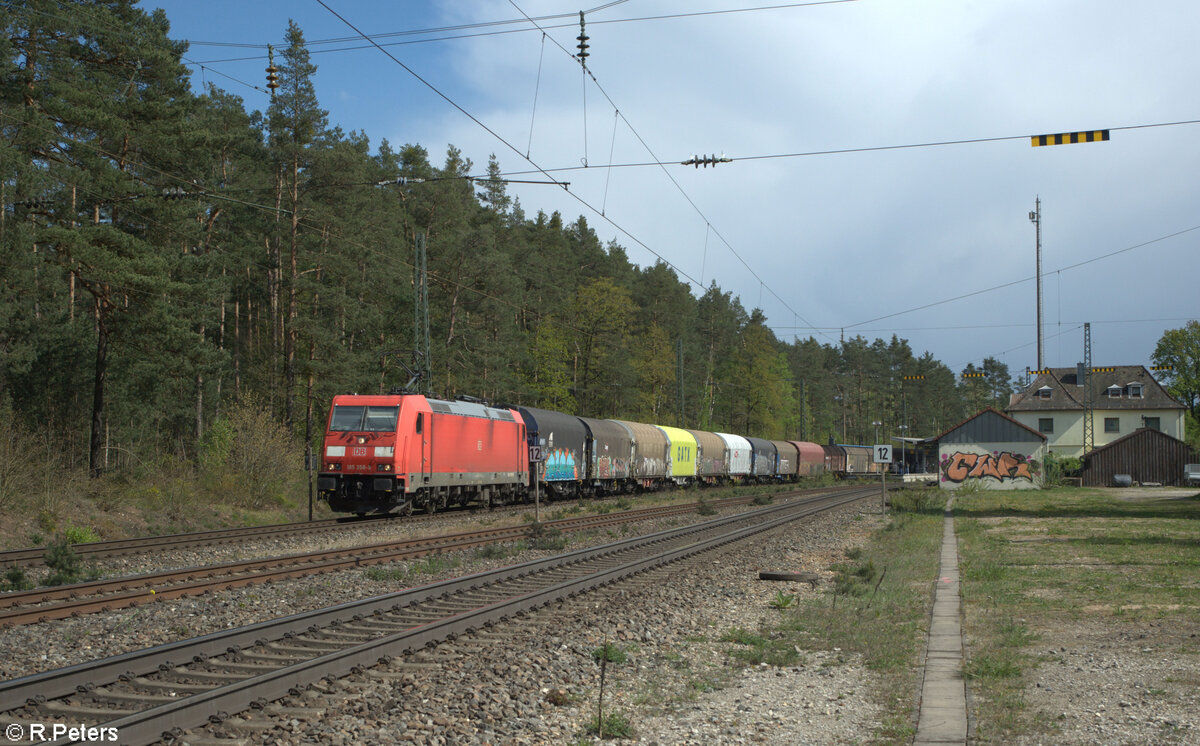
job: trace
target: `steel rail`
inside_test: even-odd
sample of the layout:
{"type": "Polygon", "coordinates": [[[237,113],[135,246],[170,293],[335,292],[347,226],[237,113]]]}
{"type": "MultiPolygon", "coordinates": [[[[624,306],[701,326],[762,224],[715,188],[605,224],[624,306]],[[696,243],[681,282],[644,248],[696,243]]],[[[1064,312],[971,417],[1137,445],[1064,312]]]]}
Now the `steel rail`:
{"type": "MultiPolygon", "coordinates": [[[[103,727],[116,727],[124,744],[144,744],[180,736],[184,730],[212,721],[214,713],[227,714],[251,708],[291,694],[298,694],[308,685],[329,677],[342,677],[363,668],[390,663],[396,652],[410,652],[537,609],[656,568],[742,540],[829,507],[806,506],[805,510],[657,554],[641,558],[577,578],[563,581],[532,592],[483,606],[263,674],[105,723],[103,727]]],[[[68,739],[61,744],[79,743],[68,739]]]]}
{"type": "MultiPolygon", "coordinates": [[[[754,533],[799,517],[802,511],[807,514],[872,495],[873,489],[865,495],[851,494],[782,505],[588,549],[412,589],[216,633],[0,683],[0,711],[13,711],[23,706],[82,692],[118,679],[132,680],[142,675],[262,644],[268,639],[281,640],[353,620],[386,613],[402,614],[406,607],[434,599],[449,598],[452,593],[474,591],[486,584],[529,578],[533,573],[573,566],[597,558],[607,558],[645,546],[674,541],[715,529],[720,525],[763,519],[783,511],[784,518],[742,529],[754,533]]],[[[411,627],[410,648],[440,635],[444,640],[446,628],[457,634],[472,624],[450,628],[432,621],[411,627]]],[[[506,610],[497,619],[532,607],[505,600],[480,607],[506,610]]],[[[293,664],[282,677],[296,686],[295,681],[286,677],[305,669],[304,664],[293,664]]],[[[449,620],[476,620],[474,612],[450,614],[449,620]]],[[[520,595],[526,602],[544,597],[545,589],[520,595]]],[[[695,541],[673,551],[689,552],[706,542],[695,541]]],[[[366,659],[357,653],[348,653],[358,666],[366,659]]],[[[612,568],[592,574],[596,577],[610,577],[612,568]]],[[[203,699],[184,698],[196,704],[209,701],[208,695],[203,699]]],[[[163,729],[155,731],[153,739],[161,737],[163,729]]],[[[224,690],[236,697],[237,688],[224,690]]],[[[121,730],[121,741],[126,742],[127,733],[121,730]]],[[[278,677],[264,674],[274,682],[278,677]]]]}
{"type": "MultiPolygon", "coordinates": [[[[232,543],[248,538],[264,538],[305,534],[359,527],[375,522],[396,519],[395,515],[381,515],[362,518],[339,518],[251,527],[217,529],[179,534],[170,534],[82,543],[70,545],[73,552],[82,557],[89,558],[114,557],[150,551],[166,551],[194,546],[232,543]]],[[[43,561],[49,546],[0,551],[0,566],[29,566],[43,561]]]]}
{"type": "MultiPolygon", "coordinates": [[[[0,628],[43,622],[223,590],[392,561],[487,544],[532,537],[529,526],[514,526],[366,545],[359,547],[304,553],[108,579],[0,595],[0,628]]],[[[687,503],[550,521],[543,524],[562,531],[573,532],[622,523],[693,512],[697,504],[687,503]]],[[[752,501],[751,496],[722,499],[721,505],[743,504],[752,501]]]]}
{"type": "MultiPolygon", "coordinates": [[[[429,516],[423,515],[406,516],[393,513],[359,517],[353,516],[252,527],[241,527],[109,540],[72,544],[71,549],[79,556],[94,559],[127,555],[149,551],[161,552],[190,547],[232,543],[249,538],[263,538],[289,536],[369,526],[373,523],[400,520],[407,522],[420,521],[429,516]]],[[[0,551],[0,567],[31,566],[43,561],[50,547],[42,546],[0,551]]],[[[528,508],[526,503],[497,506],[496,510],[522,510],[528,508]]],[[[435,516],[452,515],[458,511],[439,513],[435,516]]],[[[743,498],[725,498],[739,500],[743,498]]]]}

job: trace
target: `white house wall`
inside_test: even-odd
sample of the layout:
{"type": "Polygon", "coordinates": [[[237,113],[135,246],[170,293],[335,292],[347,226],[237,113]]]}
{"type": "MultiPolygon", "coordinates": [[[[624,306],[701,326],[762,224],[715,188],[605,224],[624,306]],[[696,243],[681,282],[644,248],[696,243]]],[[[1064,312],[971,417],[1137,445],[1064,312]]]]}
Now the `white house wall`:
{"type": "Polygon", "coordinates": [[[1017,443],[986,443],[976,444],[944,443],[939,445],[939,457],[940,485],[942,489],[957,490],[967,486],[978,489],[1001,490],[1038,489],[1043,485],[1045,447],[1042,443],[1021,442],[1017,443]]]}
{"type": "MultiPolygon", "coordinates": [[[[1184,440],[1184,410],[1105,410],[1098,407],[1093,410],[1093,432],[1094,446],[1098,448],[1116,440],[1140,428],[1145,417],[1159,417],[1160,430],[1165,434],[1180,440],[1184,440]],[[1118,417],[1120,432],[1114,433],[1105,432],[1105,418],[1118,417]]],[[[1047,446],[1050,452],[1067,457],[1083,457],[1083,414],[1081,410],[1053,410],[1049,411],[1017,411],[1010,414],[1017,421],[1039,432],[1039,419],[1052,418],[1054,422],[1054,433],[1047,433],[1047,446]]]]}

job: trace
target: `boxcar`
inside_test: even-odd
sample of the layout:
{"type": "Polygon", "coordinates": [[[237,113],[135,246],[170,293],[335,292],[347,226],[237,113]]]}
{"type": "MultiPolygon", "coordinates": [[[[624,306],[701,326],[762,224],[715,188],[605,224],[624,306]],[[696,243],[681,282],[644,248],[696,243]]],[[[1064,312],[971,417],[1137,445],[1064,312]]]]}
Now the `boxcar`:
{"type": "Polygon", "coordinates": [[[687,431],[696,439],[698,451],[697,470],[697,478],[701,481],[707,483],[714,483],[725,478],[727,469],[726,456],[727,448],[724,441],[716,433],[694,430],[687,431]]]}
{"type": "Polygon", "coordinates": [[[846,455],[842,447],[832,443],[822,446],[825,457],[825,471],[839,476],[844,476],[846,472],[846,455]]]}
{"type": "Polygon", "coordinates": [[[657,426],[667,437],[670,444],[668,454],[668,476],[679,485],[689,484],[695,480],[697,469],[698,450],[695,437],[687,430],[664,426],[657,426]]]}
{"type": "Polygon", "coordinates": [[[802,476],[816,476],[825,472],[825,455],[821,446],[815,443],[800,441],[789,441],[798,449],[798,464],[797,475],[802,476]]]}
{"type": "Polygon", "coordinates": [[[631,476],[633,438],[629,429],[620,423],[612,421],[580,417],[580,421],[588,428],[587,452],[585,457],[588,486],[593,493],[610,493],[620,491],[631,476]]]}
{"type": "Polygon", "coordinates": [[[618,420],[614,420],[629,429],[633,443],[632,454],[632,467],[633,477],[641,487],[648,488],[653,487],[669,476],[668,465],[669,440],[663,431],[652,425],[618,420]]]}
{"type": "Polygon", "coordinates": [[[716,433],[726,445],[726,458],[727,468],[726,477],[733,481],[742,481],[750,478],[753,454],[753,450],[749,441],[742,436],[723,433],[716,433]]]}
{"type": "Polygon", "coordinates": [[[776,465],[777,453],[775,445],[770,441],[764,439],[751,437],[747,439],[751,445],[753,450],[752,476],[756,479],[761,480],[773,477],[776,472],[776,465]]]}
{"type": "Polygon", "coordinates": [[[846,474],[851,475],[863,475],[877,472],[873,463],[871,447],[858,445],[842,445],[846,455],[846,474]]]}
{"type": "Polygon", "coordinates": [[[587,430],[583,423],[575,416],[549,410],[522,406],[517,408],[525,423],[528,442],[532,446],[541,446],[543,464],[537,477],[543,489],[550,495],[558,497],[572,497],[578,495],[585,476],[585,457],[587,430]]]}
{"type": "Polygon", "coordinates": [[[776,475],[780,480],[792,481],[796,478],[798,471],[798,451],[795,445],[787,441],[772,441],[777,451],[777,460],[776,475]]]}

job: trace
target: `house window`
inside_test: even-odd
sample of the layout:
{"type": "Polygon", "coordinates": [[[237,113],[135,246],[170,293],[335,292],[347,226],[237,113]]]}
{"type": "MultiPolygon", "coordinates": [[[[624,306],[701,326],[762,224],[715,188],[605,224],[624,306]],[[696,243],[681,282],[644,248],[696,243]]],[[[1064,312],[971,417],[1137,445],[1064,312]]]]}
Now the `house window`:
{"type": "Polygon", "coordinates": [[[1048,399],[1051,397],[1052,389],[1049,387],[1041,387],[1036,393],[1037,397],[1044,399],[1048,399]]]}
{"type": "Polygon", "coordinates": [[[1143,417],[1143,426],[1157,431],[1161,431],[1160,422],[1160,417],[1143,417]]]}
{"type": "Polygon", "coordinates": [[[1107,394],[1109,398],[1120,398],[1122,390],[1121,387],[1114,384],[1107,389],[1107,394]]]}
{"type": "Polygon", "coordinates": [[[1104,429],[1105,433],[1120,433],[1119,421],[1119,417],[1106,417],[1104,420],[1104,429]]]}
{"type": "Polygon", "coordinates": [[[1141,384],[1129,384],[1129,396],[1132,398],[1142,398],[1143,394],[1143,388],[1141,384]]]}
{"type": "Polygon", "coordinates": [[[1038,428],[1041,433],[1051,434],[1054,432],[1053,423],[1053,418],[1039,418],[1038,423],[1038,428]]]}

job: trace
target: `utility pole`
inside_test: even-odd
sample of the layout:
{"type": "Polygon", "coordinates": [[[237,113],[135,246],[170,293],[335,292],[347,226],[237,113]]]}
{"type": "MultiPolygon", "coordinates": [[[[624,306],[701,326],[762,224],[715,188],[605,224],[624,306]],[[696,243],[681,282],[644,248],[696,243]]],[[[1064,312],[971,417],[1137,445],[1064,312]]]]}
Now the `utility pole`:
{"type": "Polygon", "coordinates": [[[1040,215],[1040,196],[1035,199],[1035,211],[1029,212],[1029,218],[1035,225],[1035,239],[1036,305],[1037,344],[1037,369],[1041,371],[1044,367],[1043,313],[1043,300],[1041,262],[1040,215]]]}

